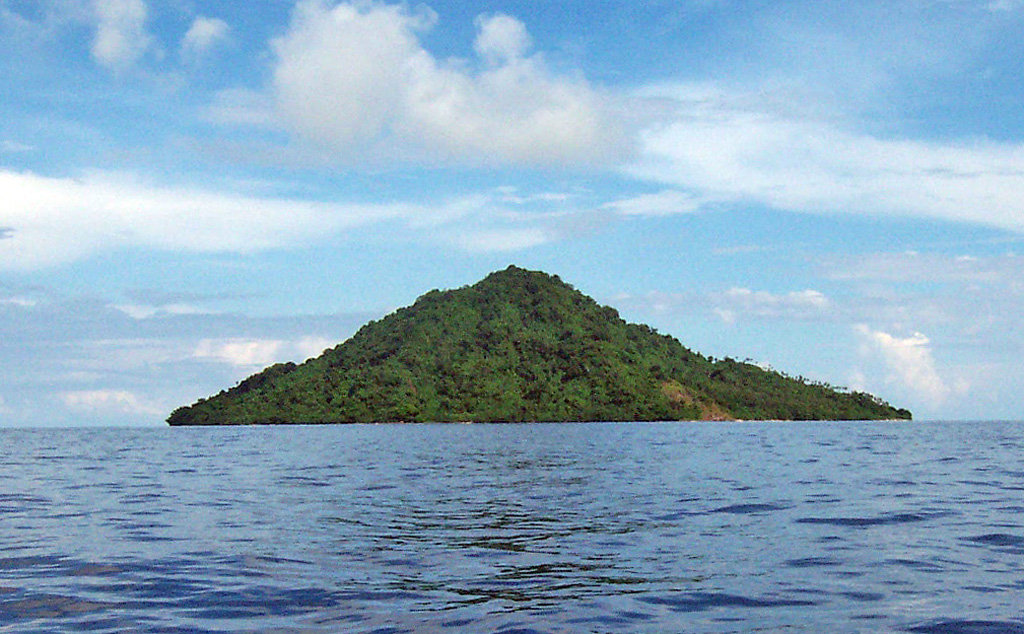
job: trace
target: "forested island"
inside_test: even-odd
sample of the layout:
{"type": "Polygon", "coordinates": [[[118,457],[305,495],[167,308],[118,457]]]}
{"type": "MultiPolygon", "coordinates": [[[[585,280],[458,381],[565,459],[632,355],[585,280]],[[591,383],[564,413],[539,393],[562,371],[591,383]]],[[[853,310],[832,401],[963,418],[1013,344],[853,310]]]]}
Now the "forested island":
{"type": "Polygon", "coordinates": [[[273,365],[215,396],[175,410],[167,419],[171,426],[190,425],[391,422],[457,422],[707,420],[866,420],[911,418],[911,414],[864,392],[851,392],[730,359],[714,360],[689,350],[677,340],[643,325],[626,323],[612,307],[602,306],[555,276],[512,266],[470,286],[448,291],[431,290],[411,305],[366,325],[345,342],[300,365],[286,363],[273,365]]]}

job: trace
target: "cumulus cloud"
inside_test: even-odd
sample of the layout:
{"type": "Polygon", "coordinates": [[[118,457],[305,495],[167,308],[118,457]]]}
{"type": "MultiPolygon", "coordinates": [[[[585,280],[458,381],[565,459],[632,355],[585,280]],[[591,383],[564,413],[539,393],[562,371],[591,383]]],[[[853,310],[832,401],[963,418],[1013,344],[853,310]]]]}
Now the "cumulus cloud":
{"type": "Polygon", "coordinates": [[[528,55],[531,42],[524,25],[513,17],[499,14],[478,19],[475,49],[484,66],[476,72],[466,61],[440,61],[423,47],[419,37],[431,28],[437,17],[425,9],[416,13],[399,6],[365,3],[344,3],[333,6],[317,0],[306,0],[297,6],[288,33],[272,42],[276,58],[272,87],[280,114],[292,129],[314,142],[325,144],[343,152],[358,153],[370,148],[422,159],[500,164],[534,164],[602,161],[618,154],[620,140],[601,96],[582,78],[559,76],[549,70],[540,54],[528,55]]]}
{"type": "Polygon", "coordinates": [[[100,64],[112,70],[123,71],[135,64],[150,47],[152,40],[145,28],[147,8],[143,0],[94,0],[93,7],[96,24],[96,31],[91,50],[93,58],[100,64]]]}
{"type": "Polygon", "coordinates": [[[193,358],[223,363],[242,368],[252,369],[265,367],[274,363],[287,361],[300,362],[320,354],[327,348],[337,343],[321,337],[305,337],[295,340],[271,339],[205,339],[200,341],[193,352],[193,358]]]}
{"type": "Polygon", "coordinates": [[[817,213],[897,214],[978,223],[1018,232],[1024,231],[1024,146],[980,140],[956,143],[884,138],[849,130],[831,121],[770,107],[755,97],[711,85],[650,87],[641,97],[670,102],[672,114],[642,132],[640,156],[626,171],[646,180],[698,192],[702,199],[736,202],[751,201],[786,210],[817,213]]]}
{"type": "MultiPolygon", "coordinates": [[[[865,345],[866,353],[879,355],[889,372],[888,379],[905,387],[933,407],[939,407],[955,392],[938,373],[928,337],[921,333],[915,333],[909,337],[899,337],[885,332],[874,330],[863,324],[855,326],[855,331],[865,345]]],[[[966,391],[967,385],[962,383],[956,386],[956,392],[966,391]]]]}
{"type": "Polygon", "coordinates": [[[500,14],[490,16],[482,16],[478,18],[476,23],[479,30],[474,46],[475,51],[488,63],[495,66],[522,58],[528,51],[533,44],[524,24],[511,16],[500,14]]]}
{"type": "Polygon", "coordinates": [[[221,19],[205,17],[200,16],[195,19],[183,38],[181,45],[182,54],[188,59],[196,60],[200,58],[216,44],[226,38],[230,30],[229,25],[221,19]]]}

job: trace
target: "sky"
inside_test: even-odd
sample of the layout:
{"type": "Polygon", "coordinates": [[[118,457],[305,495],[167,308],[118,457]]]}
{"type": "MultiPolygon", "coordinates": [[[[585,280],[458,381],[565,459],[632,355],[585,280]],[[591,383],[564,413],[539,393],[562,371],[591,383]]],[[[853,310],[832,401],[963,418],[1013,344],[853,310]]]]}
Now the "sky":
{"type": "Polygon", "coordinates": [[[871,392],[923,419],[1020,419],[1024,411],[1024,12],[1021,0],[744,1],[732,0],[343,2],[323,0],[0,0],[0,426],[161,425],[171,410],[227,388],[275,361],[303,361],[431,289],[462,287],[511,264],[552,273],[634,322],[649,324],[707,356],[736,358],[832,385],[871,392]]]}

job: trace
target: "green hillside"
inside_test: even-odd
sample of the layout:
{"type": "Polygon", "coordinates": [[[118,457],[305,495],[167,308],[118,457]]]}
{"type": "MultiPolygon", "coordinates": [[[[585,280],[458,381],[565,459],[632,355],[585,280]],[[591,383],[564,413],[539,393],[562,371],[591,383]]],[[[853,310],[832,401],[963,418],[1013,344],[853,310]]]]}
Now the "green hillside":
{"type": "Polygon", "coordinates": [[[449,291],[430,291],[410,306],[362,327],[350,340],[303,364],[277,364],[240,382],[236,387],[173,412],[167,421],[172,425],[300,423],[468,421],[600,421],[768,419],[881,419],[910,418],[911,414],[863,393],[848,393],[728,359],[715,362],[687,349],[678,341],[642,325],[625,323],[613,308],[602,306],[554,276],[510,266],[471,286],[449,291]]]}

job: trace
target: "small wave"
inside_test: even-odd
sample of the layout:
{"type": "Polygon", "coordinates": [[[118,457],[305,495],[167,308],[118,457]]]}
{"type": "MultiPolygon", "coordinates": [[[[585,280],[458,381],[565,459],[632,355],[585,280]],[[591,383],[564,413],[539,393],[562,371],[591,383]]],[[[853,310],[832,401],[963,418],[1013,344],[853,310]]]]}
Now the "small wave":
{"type": "Polygon", "coordinates": [[[793,559],[786,561],[785,565],[789,567],[798,568],[823,567],[832,566],[836,566],[840,564],[838,560],[828,557],[806,557],[808,558],[793,559]]]}
{"type": "Polygon", "coordinates": [[[693,511],[676,511],[676,512],[655,516],[653,519],[657,521],[666,522],[675,522],[687,517],[703,515],[703,512],[693,511]]]}
{"type": "Polygon", "coordinates": [[[849,527],[868,527],[900,524],[921,522],[948,515],[948,513],[895,513],[869,517],[810,517],[797,519],[795,523],[806,524],[816,524],[849,527]]]}
{"type": "Polygon", "coordinates": [[[649,604],[664,606],[674,612],[698,612],[716,608],[733,608],[800,607],[818,605],[812,601],[796,599],[773,598],[769,597],[757,598],[721,593],[694,592],[668,596],[642,597],[639,600],[649,604]]]}
{"type": "Polygon", "coordinates": [[[12,557],[0,558],[0,572],[11,570],[32,569],[36,571],[43,570],[55,570],[62,562],[62,558],[55,556],[25,556],[21,557],[12,557]]]}
{"type": "Polygon", "coordinates": [[[946,568],[933,562],[902,558],[887,558],[884,563],[888,566],[897,566],[911,569],[927,573],[937,573],[946,571],[946,568]]]}
{"type": "Polygon", "coordinates": [[[752,514],[769,512],[783,510],[790,508],[789,506],[766,503],[749,503],[745,504],[735,504],[722,507],[711,510],[710,513],[745,514],[752,514]]]}
{"type": "Polygon", "coordinates": [[[36,496],[17,494],[4,494],[0,493],[0,514],[12,513],[11,514],[23,512],[27,510],[41,507],[51,503],[47,499],[36,496]]]}
{"type": "Polygon", "coordinates": [[[76,597],[46,594],[40,594],[7,601],[0,601],[0,626],[26,620],[50,618],[65,618],[110,609],[115,604],[81,599],[76,597]]]}
{"type": "Polygon", "coordinates": [[[962,538],[963,541],[969,542],[982,545],[1006,549],[1011,549],[1015,552],[1024,552],[1024,536],[1000,533],[987,534],[962,538]]]}
{"type": "Polygon", "coordinates": [[[839,595],[852,600],[862,602],[871,602],[882,601],[885,597],[885,595],[881,593],[871,592],[848,591],[839,593],[839,595]]]}
{"type": "Polygon", "coordinates": [[[282,486],[301,487],[327,487],[331,484],[320,479],[304,476],[293,476],[284,476],[279,478],[278,481],[282,486]]]}
{"type": "Polygon", "coordinates": [[[604,614],[593,616],[572,618],[567,621],[572,624],[576,625],[593,624],[600,626],[628,626],[640,622],[644,622],[652,620],[654,616],[646,613],[629,610],[621,610],[608,614],[604,614]]]}
{"type": "Polygon", "coordinates": [[[921,634],[1024,634],[1024,623],[1017,621],[954,620],[939,621],[909,628],[905,631],[921,634]]]}

